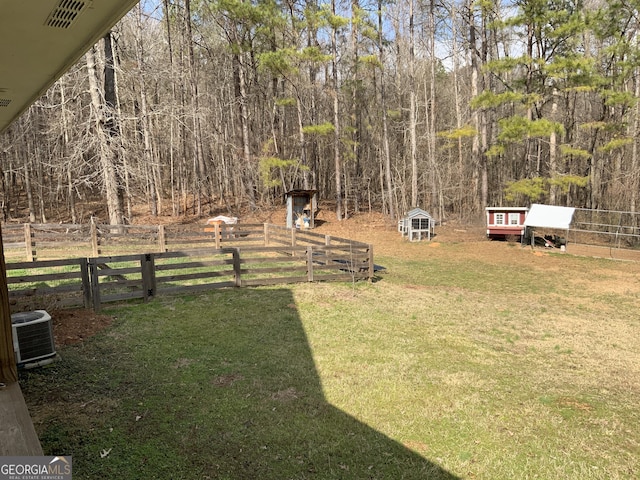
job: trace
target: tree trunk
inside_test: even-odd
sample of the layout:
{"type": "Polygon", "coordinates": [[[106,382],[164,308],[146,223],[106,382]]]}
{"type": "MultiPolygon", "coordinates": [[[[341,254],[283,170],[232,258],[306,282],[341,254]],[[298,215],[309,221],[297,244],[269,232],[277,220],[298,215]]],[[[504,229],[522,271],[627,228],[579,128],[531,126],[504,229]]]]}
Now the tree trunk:
{"type": "Polygon", "coordinates": [[[202,215],[202,196],[208,184],[208,178],[204,161],[204,155],[202,145],[202,131],[200,117],[198,82],[197,68],[194,55],[191,13],[191,0],[185,0],[185,14],[186,38],[188,46],[188,62],[191,99],[191,112],[193,133],[192,135],[194,159],[194,171],[196,191],[196,210],[197,215],[202,215]]]}
{"type": "Polygon", "coordinates": [[[417,150],[417,108],[415,78],[415,44],[414,21],[414,0],[409,0],[409,87],[410,101],[409,124],[410,148],[411,176],[411,207],[418,207],[418,173],[417,150]]]}
{"type": "MultiPolygon", "coordinates": [[[[549,175],[552,180],[557,176],[558,171],[557,158],[557,135],[554,129],[550,136],[549,153],[549,175]]],[[[557,93],[554,89],[551,111],[551,120],[555,122],[558,107],[557,98],[557,93]]],[[[550,188],[550,192],[549,201],[551,205],[556,205],[558,193],[558,188],[556,185],[552,184],[550,188]]]]}
{"type": "MultiPolygon", "coordinates": [[[[482,212],[487,205],[487,189],[486,160],[483,155],[482,146],[486,141],[485,118],[486,113],[483,107],[473,110],[472,117],[473,124],[477,133],[473,138],[472,143],[472,157],[475,173],[475,177],[479,191],[477,192],[478,206],[479,211],[482,212]]],[[[469,1],[467,7],[469,14],[469,37],[471,64],[471,97],[476,98],[480,92],[482,75],[478,49],[476,31],[477,27],[475,21],[473,2],[469,1]]]]}
{"type": "Polygon", "coordinates": [[[100,164],[106,200],[109,219],[109,224],[114,225],[123,224],[122,209],[120,201],[118,177],[116,170],[116,161],[114,152],[110,143],[106,132],[107,124],[104,111],[105,107],[101,100],[102,97],[97,76],[95,58],[95,47],[92,47],[85,55],[87,66],[92,109],[92,116],[94,120],[94,131],[97,143],[96,148],[100,164]]]}
{"type": "MultiPolygon", "coordinates": [[[[453,69],[452,73],[453,77],[454,101],[456,124],[456,128],[459,129],[463,127],[461,88],[458,73],[460,66],[460,62],[458,46],[458,30],[457,23],[458,12],[455,5],[452,7],[450,19],[452,27],[452,33],[453,69]]],[[[465,185],[465,167],[462,136],[458,134],[457,143],[457,156],[458,192],[456,202],[458,206],[458,213],[464,218],[467,205],[466,201],[467,195],[465,185]]]]}
{"type": "Polygon", "coordinates": [[[353,57],[353,71],[351,99],[352,105],[352,116],[353,122],[352,129],[353,133],[352,142],[352,153],[354,162],[353,177],[355,184],[354,186],[352,181],[351,189],[346,191],[351,192],[354,202],[354,212],[359,212],[360,195],[363,189],[362,176],[362,147],[361,149],[363,130],[363,116],[360,91],[362,79],[360,70],[359,32],[360,28],[361,16],[359,0],[352,0],[351,38],[353,57]]]}
{"type": "Polygon", "coordinates": [[[441,183],[439,180],[437,156],[437,134],[435,110],[436,110],[436,60],[437,56],[436,49],[436,34],[435,9],[434,0],[431,0],[429,4],[429,48],[430,52],[429,75],[429,96],[424,100],[427,107],[428,129],[428,149],[430,170],[429,179],[429,184],[431,192],[431,209],[437,208],[437,218],[443,221],[445,216],[442,195],[441,183]]]}
{"type": "MultiPolygon", "coordinates": [[[[35,149],[35,138],[33,144],[27,143],[27,149],[23,153],[24,157],[23,160],[24,180],[25,192],[27,197],[27,201],[29,214],[29,222],[34,223],[36,219],[35,205],[33,195],[32,179],[31,158],[36,155],[31,149],[32,145],[35,149]]],[[[31,107],[32,115],[36,107],[31,107]]],[[[37,124],[37,121],[32,123],[37,124]]]]}
{"type": "Polygon", "coordinates": [[[389,142],[388,121],[386,83],[384,73],[385,60],[383,34],[383,5],[382,0],[378,0],[378,42],[379,58],[381,70],[380,89],[382,116],[382,140],[383,146],[382,150],[383,156],[388,212],[391,219],[395,220],[396,214],[391,167],[391,159],[389,142]]]}
{"type": "MultiPolygon", "coordinates": [[[[632,146],[632,151],[630,165],[630,186],[629,184],[630,195],[629,208],[631,213],[637,213],[637,208],[638,196],[640,188],[639,155],[638,146],[640,131],[640,102],[636,102],[634,109],[633,127],[632,136],[634,139],[632,146]]],[[[636,74],[634,77],[634,92],[636,100],[640,98],[640,69],[636,69],[636,74]]],[[[633,215],[635,223],[634,226],[638,227],[637,215],[633,215]]]]}
{"type": "MultiPolygon", "coordinates": [[[[338,59],[337,40],[337,27],[333,27],[331,31],[332,65],[332,84],[334,132],[333,146],[333,150],[335,173],[335,180],[336,216],[338,221],[343,221],[343,196],[342,173],[342,165],[340,153],[340,131],[338,78],[337,63],[338,59]]],[[[336,0],[331,0],[331,10],[333,15],[336,16],[336,0]]]]}
{"type": "MultiPolygon", "coordinates": [[[[69,123],[67,117],[67,110],[65,92],[65,88],[62,82],[59,83],[61,102],[62,137],[62,154],[63,158],[68,158],[69,133],[69,123]]],[[[72,223],[77,223],[77,216],[75,200],[75,191],[73,181],[72,165],[70,161],[67,161],[64,168],[66,172],[67,196],[67,200],[72,223]]]]}
{"type": "MultiPolygon", "coordinates": [[[[481,203],[480,207],[482,212],[488,205],[488,194],[489,190],[488,177],[488,164],[487,151],[489,147],[489,116],[486,109],[481,109],[480,114],[480,166],[480,180],[481,188],[480,197],[481,203]]],[[[487,33],[489,22],[488,15],[489,9],[485,7],[482,11],[482,34],[481,43],[480,64],[477,65],[481,89],[487,88],[484,75],[483,68],[488,59],[488,47],[489,41],[487,33]]]]}
{"type": "Polygon", "coordinates": [[[148,111],[146,85],[145,78],[146,72],[143,45],[141,36],[142,34],[142,8],[138,4],[137,11],[137,34],[136,43],[137,77],[139,83],[140,107],[140,117],[139,126],[143,143],[143,156],[144,168],[148,170],[149,188],[149,199],[151,215],[155,216],[159,215],[157,192],[154,169],[154,156],[152,151],[150,125],[148,111]]]}
{"type": "Polygon", "coordinates": [[[256,209],[255,187],[252,180],[252,175],[249,120],[249,114],[247,102],[247,86],[243,59],[241,54],[237,55],[239,97],[241,137],[242,141],[242,148],[244,164],[244,169],[243,181],[245,185],[245,189],[249,199],[249,203],[252,210],[256,209]]]}

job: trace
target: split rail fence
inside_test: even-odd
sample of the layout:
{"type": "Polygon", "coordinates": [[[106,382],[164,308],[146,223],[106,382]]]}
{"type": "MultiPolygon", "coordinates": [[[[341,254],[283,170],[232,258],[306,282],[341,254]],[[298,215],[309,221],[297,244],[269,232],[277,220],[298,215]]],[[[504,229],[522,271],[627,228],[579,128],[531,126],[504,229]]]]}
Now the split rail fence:
{"type": "Polygon", "coordinates": [[[371,245],[342,238],[268,224],[226,225],[134,226],[88,225],[21,225],[22,230],[6,225],[2,226],[11,312],[48,308],[52,309],[76,306],[100,310],[104,303],[139,299],[145,301],[155,296],[201,291],[218,288],[254,286],[319,281],[351,281],[374,278],[373,251],[371,245]],[[16,262],[16,250],[23,252],[16,262]]]}

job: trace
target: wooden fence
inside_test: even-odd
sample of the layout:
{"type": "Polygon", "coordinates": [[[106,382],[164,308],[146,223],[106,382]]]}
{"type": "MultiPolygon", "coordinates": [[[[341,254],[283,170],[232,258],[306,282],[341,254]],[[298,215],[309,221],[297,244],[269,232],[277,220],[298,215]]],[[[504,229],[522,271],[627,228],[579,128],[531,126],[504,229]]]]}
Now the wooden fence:
{"type": "Polygon", "coordinates": [[[364,244],[345,239],[323,235],[307,230],[289,229],[285,227],[269,224],[246,224],[228,225],[224,224],[204,225],[194,224],[150,225],[104,225],[92,223],[87,225],[79,224],[2,224],[2,235],[6,261],[32,261],[76,257],[96,257],[104,255],[120,255],[129,253],[178,251],[202,247],[213,247],[218,249],[228,245],[234,246],[305,245],[331,245],[360,246],[364,244]]]}
{"type": "MultiPolygon", "coordinates": [[[[23,262],[7,262],[7,278],[12,312],[39,309],[52,309],[70,306],[82,306],[99,310],[104,303],[139,299],[145,301],[154,296],[207,290],[216,288],[254,286],[317,281],[352,281],[358,279],[372,279],[374,275],[373,251],[371,245],[340,238],[266,224],[229,228],[221,227],[185,230],[181,232],[159,228],[154,231],[164,237],[159,251],[50,260],[38,260],[23,262]],[[166,251],[172,246],[183,250],[166,251]]],[[[130,245],[115,226],[108,236],[102,234],[108,241],[100,244],[101,248],[116,250],[118,242],[122,250],[147,246],[144,241],[130,245]]],[[[150,227],[137,229],[145,235],[153,231],[150,227]]],[[[146,237],[158,241],[160,235],[146,237]]]]}

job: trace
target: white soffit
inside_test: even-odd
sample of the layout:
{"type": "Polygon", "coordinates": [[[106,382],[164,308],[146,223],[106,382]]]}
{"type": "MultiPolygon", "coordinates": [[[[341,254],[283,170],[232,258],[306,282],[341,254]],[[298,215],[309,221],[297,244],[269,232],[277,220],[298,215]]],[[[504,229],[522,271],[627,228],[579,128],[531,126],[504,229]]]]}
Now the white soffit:
{"type": "Polygon", "coordinates": [[[60,77],[135,4],[138,0],[0,0],[0,133],[23,112],[60,77]]]}
{"type": "Polygon", "coordinates": [[[533,204],[530,209],[525,219],[524,225],[528,227],[535,227],[561,229],[568,230],[572,220],[575,208],[571,207],[552,206],[537,204],[533,204]]]}

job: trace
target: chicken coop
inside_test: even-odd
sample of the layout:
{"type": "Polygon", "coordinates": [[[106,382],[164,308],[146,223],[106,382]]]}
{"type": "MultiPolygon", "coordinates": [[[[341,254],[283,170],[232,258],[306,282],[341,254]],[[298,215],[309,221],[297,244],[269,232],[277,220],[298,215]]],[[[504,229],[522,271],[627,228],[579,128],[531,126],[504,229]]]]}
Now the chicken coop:
{"type": "Polygon", "coordinates": [[[409,241],[431,240],[434,233],[434,228],[435,224],[434,220],[429,213],[419,208],[414,208],[406,214],[407,215],[398,221],[398,230],[402,235],[403,237],[407,237],[409,241]]]}
{"type": "Polygon", "coordinates": [[[487,227],[486,234],[488,239],[498,239],[503,240],[512,238],[522,239],[525,232],[525,221],[529,208],[527,207],[486,207],[486,221],[487,227]]]}

